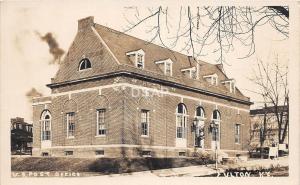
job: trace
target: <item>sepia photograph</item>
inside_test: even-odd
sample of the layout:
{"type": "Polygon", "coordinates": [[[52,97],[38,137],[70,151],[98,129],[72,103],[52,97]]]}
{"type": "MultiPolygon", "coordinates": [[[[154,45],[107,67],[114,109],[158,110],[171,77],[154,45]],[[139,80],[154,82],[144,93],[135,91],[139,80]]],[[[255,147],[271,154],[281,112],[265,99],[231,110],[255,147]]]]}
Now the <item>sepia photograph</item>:
{"type": "Polygon", "coordinates": [[[117,183],[132,184],[155,184],[151,181],[197,184],[212,183],[228,184],[241,183],[299,184],[299,47],[300,1],[278,2],[229,2],[207,4],[201,1],[152,1],[64,0],[60,1],[24,0],[9,1],[3,0],[0,5],[1,60],[0,64],[1,130],[1,184],[65,184],[70,183],[113,184],[117,183]]]}

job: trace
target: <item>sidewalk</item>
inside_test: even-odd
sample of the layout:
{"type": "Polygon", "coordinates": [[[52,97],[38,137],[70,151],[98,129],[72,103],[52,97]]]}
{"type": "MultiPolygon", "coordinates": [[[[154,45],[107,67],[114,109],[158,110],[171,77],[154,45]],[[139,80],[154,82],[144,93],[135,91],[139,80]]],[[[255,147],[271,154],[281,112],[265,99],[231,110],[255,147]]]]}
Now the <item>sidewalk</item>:
{"type": "Polygon", "coordinates": [[[285,166],[289,166],[288,157],[279,157],[281,158],[271,159],[251,159],[247,161],[243,162],[239,162],[235,164],[223,166],[224,169],[230,168],[237,169],[242,168],[248,170],[252,170],[267,169],[272,167],[276,167],[281,166],[281,167],[285,166]]]}
{"type": "MultiPolygon", "coordinates": [[[[189,176],[193,177],[200,176],[205,176],[217,173],[215,169],[213,164],[207,166],[203,165],[176,168],[166,169],[147,171],[128,173],[118,174],[108,175],[112,177],[121,176],[137,176],[135,177],[141,176],[146,177],[144,176],[151,177],[172,177],[189,176]]],[[[246,170],[252,170],[267,169],[271,167],[284,166],[288,166],[288,157],[282,157],[274,160],[268,159],[260,159],[254,160],[252,159],[248,161],[244,162],[238,162],[237,164],[227,165],[219,165],[219,172],[221,173],[225,171],[225,169],[231,168],[235,169],[246,170]]]]}
{"type": "Polygon", "coordinates": [[[166,169],[147,171],[138,172],[128,173],[118,174],[108,175],[112,177],[121,176],[134,176],[136,177],[141,176],[145,177],[146,176],[167,177],[171,177],[190,176],[203,176],[210,175],[216,173],[216,170],[215,170],[213,165],[206,166],[204,165],[198,165],[200,166],[195,166],[183,167],[166,169]]]}

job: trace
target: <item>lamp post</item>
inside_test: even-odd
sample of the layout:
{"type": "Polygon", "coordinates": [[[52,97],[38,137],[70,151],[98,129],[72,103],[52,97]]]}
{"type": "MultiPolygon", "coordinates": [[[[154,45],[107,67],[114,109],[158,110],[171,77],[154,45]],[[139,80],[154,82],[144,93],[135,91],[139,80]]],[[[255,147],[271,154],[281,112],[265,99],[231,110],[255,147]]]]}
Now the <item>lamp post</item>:
{"type": "Polygon", "coordinates": [[[217,157],[218,159],[217,150],[217,142],[216,144],[217,140],[217,134],[218,124],[216,124],[213,120],[210,124],[211,131],[214,135],[214,137],[213,137],[215,140],[215,169],[218,170],[217,165],[217,157]]]}

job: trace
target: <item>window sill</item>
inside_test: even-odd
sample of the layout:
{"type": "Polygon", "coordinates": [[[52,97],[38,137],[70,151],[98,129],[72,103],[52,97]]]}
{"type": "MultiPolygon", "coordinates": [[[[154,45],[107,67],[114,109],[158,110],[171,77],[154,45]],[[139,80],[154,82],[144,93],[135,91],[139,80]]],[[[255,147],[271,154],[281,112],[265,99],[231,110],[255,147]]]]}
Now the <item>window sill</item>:
{"type": "Polygon", "coordinates": [[[97,135],[94,137],[99,138],[103,138],[107,136],[105,135],[97,135]]]}
{"type": "Polygon", "coordinates": [[[93,69],[92,68],[89,68],[85,69],[79,70],[79,72],[89,71],[93,69]]]}
{"type": "Polygon", "coordinates": [[[100,158],[105,157],[105,155],[95,155],[96,158],[100,158]]]}
{"type": "Polygon", "coordinates": [[[141,135],[142,138],[149,138],[149,135],[141,135]]]}
{"type": "Polygon", "coordinates": [[[67,137],[67,139],[74,139],[76,137],[72,136],[68,136],[70,137],[67,137]]]}
{"type": "Polygon", "coordinates": [[[142,155],[142,157],[149,158],[153,157],[150,155],[142,155]]]}

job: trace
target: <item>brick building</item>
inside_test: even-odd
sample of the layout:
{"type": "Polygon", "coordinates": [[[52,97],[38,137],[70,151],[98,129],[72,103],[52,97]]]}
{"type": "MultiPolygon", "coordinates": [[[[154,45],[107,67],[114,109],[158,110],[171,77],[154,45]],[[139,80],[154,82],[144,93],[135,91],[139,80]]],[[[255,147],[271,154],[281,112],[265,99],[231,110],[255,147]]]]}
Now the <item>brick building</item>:
{"type": "Polygon", "coordinates": [[[95,156],[116,157],[126,156],[130,157],[143,156],[164,157],[191,156],[193,152],[201,149],[212,150],[216,147],[224,152],[233,154],[247,152],[250,125],[249,112],[250,101],[235,86],[235,81],[224,74],[221,65],[213,65],[173,51],[94,23],[93,16],[78,21],[78,31],[56,75],[47,86],[52,90],[51,96],[35,98],[33,103],[34,133],[33,153],[38,156],[43,155],[60,156],[71,155],[79,157],[91,157],[95,156]],[[217,129],[211,130],[209,125],[213,122],[217,125],[217,129]]]}
{"type": "MultiPolygon", "coordinates": [[[[279,131],[279,130],[277,118],[275,112],[275,107],[270,107],[250,110],[251,129],[250,136],[251,145],[253,148],[258,147],[260,147],[263,134],[262,128],[265,132],[265,137],[262,148],[263,147],[270,147],[273,145],[278,146],[279,142],[279,137],[278,139],[279,131]],[[265,128],[264,127],[264,120],[266,121],[265,128]]],[[[285,143],[288,147],[288,139],[289,135],[288,134],[289,132],[287,120],[288,120],[287,115],[288,117],[288,107],[286,106],[278,106],[277,110],[280,118],[281,114],[282,114],[282,119],[281,138],[282,136],[284,131],[284,127],[287,125],[286,137],[283,143],[284,145],[285,143]]]]}

